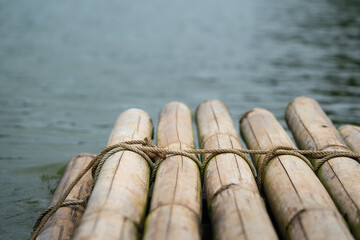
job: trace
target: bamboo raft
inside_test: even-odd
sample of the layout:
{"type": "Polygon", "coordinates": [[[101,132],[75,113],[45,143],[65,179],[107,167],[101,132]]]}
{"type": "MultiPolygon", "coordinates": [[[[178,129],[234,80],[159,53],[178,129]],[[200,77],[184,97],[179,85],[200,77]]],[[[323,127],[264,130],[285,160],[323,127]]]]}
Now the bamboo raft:
{"type": "MultiPolygon", "coordinates": [[[[318,158],[304,161],[305,157],[290,153],[269,156],[254,150],[271,150],[275,148],[326,151],[337,151],[360,154],[360,126],[344,125],[337,130],[315,100],[303,96],[293,100],[286,109],[286,120],[295,140],[295,144],[271,112],[257,108],[245,113],[240,120],[239,127],[241,135],[248,149],[252,150],[252,164],[245,155],[234,152],[222,152],[214,155],[207,152],[200,155],[204,165],[199,166],[196,154],[155,154],[152,160],[156,162],[154,182],[152,179],[152,167],[143,155],[128,149],[124,149],[109,156],[94,179],[90,170],[74,186],[64,203],[88,198],[87,205],[66,205],[56,210],[31,239],[141,239],[162,240],[232,239],[256,240],[265,239],[360,239],[360,159],[347,157],[334,157],[322,164],[316,172],[312,170],[319,162],[318,158]]],[[[217,100],[208,100],[199,105],[194,116],[200,149],[244,149],[229,112],[225,105],[217,100]]],[[[172,102],[165,105],[160,113],[156,136],[157,147],[168,150],[189,151],[196,149],[194,136],[192,112],[184,103],[172,102]]],[[[121,114],[116,121],[107,144],[111,146],[128,141],[149,139],[153,132],[153,124],[148,114],[140,109],[129,109],[121,114]]],[[[54,206],[74,180],[92,160],[95,155],[85,153],[74,157],[68,163],[64,174],[57,187],[49,207],[54,206]]]]}

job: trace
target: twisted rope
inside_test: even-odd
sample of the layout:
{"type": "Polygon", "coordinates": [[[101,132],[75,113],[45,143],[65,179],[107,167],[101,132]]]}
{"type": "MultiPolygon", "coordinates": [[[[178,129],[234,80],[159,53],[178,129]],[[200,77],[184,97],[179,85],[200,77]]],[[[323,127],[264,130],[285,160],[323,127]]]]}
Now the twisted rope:
{"type": "Polygon", "coordinates": [[[254,176],[256,176],[256,171],[254,166],[251,161],[245,154],[243,150],[244,149],[214,149],[210,150],[210,149],[208,150],[213,152],[211,154],[204,159],[200,168],[200,174],[202,182],[204,181],[204,176],[206,169],[207,166],[213,158],[214,158],[218,155],[226,153],[231,153],[239,156],[244,159],[250,168],[254,176]],[[223,150],[225,151],[220,151],[223,150]]]}
{"type": "Polygon", "coordinates": [[[265,156],[263,160],[259,162],[258,173],[256,180],[260,192],[262,193],[262,188],[263,174],[265,170],[266,167],[272,159],[278,156],[285,155],[290,155],[295,156],[301,159],[313,170],[315,170],[314,169],[310,161],[303,155],[298,152],[300,150],[291,147],[283,146],[278,146],[268,151],[265,156]]]}
{"type": "Polygon", "coordinates": [[[207,165],[217,156],[221,154],[234,154],[239,156],[246,161],[252,172],[256,177],[256,171],[254,166],[249,158],[244,154],[251,154],[266,155],[263,159],[258,162],[258,172],[256,180],[261,193],[264,172],[268,164],[276,157],[282,155],[290,155],[298,157],[306,163],[313,171],[317,172],[321,167],[325,163],[331,159],[339,157],[346,157],[351,158],[360,163],[360,154],[347,151],[327,151],[301,150],[285,146],[279,146],[269,150],[228,149],[199,149],[177,150],[163,148],[153,145],[150,138],[146,138],[143,140],[136,140],[128,141],[104,147],[102,151],[97,155],[93,159],[79,174],[74,180],[66,189],[55,205],[51,206],[41,213],[34,226],[34,230],[30,238],[32,240],[36,238],[50,217],[61,207],[76,205],[81,205],[85,206],[90,198],[90,194],[81,200],[73,201],[65,201],[73,188],[84,175],[91,169],[94,180],[91,190],[93,189],[103,166],[107,159],[117,152],[124,151],[131,151],[143,157],[147,162],[151,170],[150,182],[154,181],[157,170],[163,161],[168,157],[179,155],[184,156],[194,161],[199,168],[201,179],[203,180],[207,165]],[[202,162],[198,159],[197,154],[209,154],[202,162]],[[318,159],[313,167],[308,158],[318,159]]]}
{"type": "MultiPolygon", "coordinates": [[[[140,144],[155,147],[148,138],[143,140],[136,140],[128,141],[113,145],[104,147],[102,151],[91,160],[91,161],[79,174],[69,185],[56,203],[56,204],[46,209],[38,218],[34,226],[32,236],[31,234],[30,240],[35,240],[41,230],[49,219],[60,207],[74,205],[82,205],[86,206],[88,200],[90,196],[90,194],[82,200],[67,202],[69,203],[64,203],[73,188],[86,173],[91,169],[94,180],[90,193],[94,187],[100,173],[102,167],[106,160],[111,156],[117,152],[122,151],[132,151],[142,156],[148,163],[151,169],[153,165],[151,158],[157,156],[156,155],[139,150],[131,145],[140,144]]],[[[160,157],[164,156],[158,155],[160,157]]]]}
{"type": "MultiPolygon", "coordinates": [[[[77,205],[83,205],[85,207],[88,200],[90,196],[91,195],[87,195],[84,199],[80,200],[76,200],[63,202],[60,206],[61,207],[65,207],[77,205]]],[[[33,229],[37,229],[40,224],[42,220],[45,216],[46,215],[55,208],[55,205],[48,208],[43,212],[41,213],[36,222],[34,225],[33,229]]]]}

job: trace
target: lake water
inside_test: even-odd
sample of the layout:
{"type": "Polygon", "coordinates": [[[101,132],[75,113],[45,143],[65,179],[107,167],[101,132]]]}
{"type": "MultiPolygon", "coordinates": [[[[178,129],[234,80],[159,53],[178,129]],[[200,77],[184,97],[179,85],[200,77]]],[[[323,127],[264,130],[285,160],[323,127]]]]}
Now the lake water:
{"type": "Polygon", "coordinates": [[[144,1],[136,0],[126,1],[66,0],[62,1],[40,0],[0,0],[0,172],[1,194],[0,239],[24,239],[29,237],[35,219],[48,204],[63,167],[70,158],[80,152],[96,153],[104,146],[116,117],[127,108],[138,107],[148,112],[157,124],[159,110],[169,101],[183,101],[194,111],[201,102],[210,98],[220,99],[228,106],[236,124],[243,113],[255,107],[263,107],[273,112],[285,127],[284,109],[295,96],[305,95],[317,99],[337,126],[348,123],[360,124],[360,1],[356,0],[274,0],[174,1],[160,0],[144,1]]]}

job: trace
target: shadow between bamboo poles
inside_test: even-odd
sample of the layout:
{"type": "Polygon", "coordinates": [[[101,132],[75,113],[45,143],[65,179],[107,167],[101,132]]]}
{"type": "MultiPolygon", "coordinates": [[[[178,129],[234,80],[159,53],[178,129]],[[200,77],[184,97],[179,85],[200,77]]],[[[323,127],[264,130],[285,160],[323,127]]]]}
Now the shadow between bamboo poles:
{"type": "MultiPolygon", "coordinates": [[[[310,167],[301,159],[295,156],[289,155],[282,155],[272,159],[267,166],[263,174],[263,190],[283,237],[290,239],[312,239],[323,240],[352,239],[350,232],[329,195],[310,167]]],[[[249,149],[261,149],[268,150],[278,146],[295,147],[290,138],[272,113],[264,109],[254,109],[244,114],[241,120],[240,127],[242,136],[249,149]]],[[[263,155],[253,155],[252,158],[255,164],[259,166],[265,156],[263,155]]]]}
{"type": "MultiPolygon", "coordinates": [[[[234,154],[222,154],[217,156],[209,162],[205,171],[204,178],[205,188],[212,225],[214,233],[214,239],[278,239],[267,212],[264,202],[260,195],[253,175],[250,168],[244,159],[234,154]]],[[[242,148],[241,143],[236,131],[231,117],[225,105],[217,100],[208,100],[201,104],[197,109],[196,116],[200,146],[205,149],[218,148],[242,148]]],[[[208,155],[204,155],[203,160],[208,155]]]]}
{"type": "MultiPolygon", "coordinates": [[[[288,106],[286,112],[286,120],[300,149],[320,150],[349,151],[339,133],[316,101],[310,98],[304,97],[300,97],[293,100],[288,106]]],[[[338,157],[330,160],[322,165],[317,174],[318,177],[330,194],[342,214],[348,223],[352,231],[356,238],[360,239],[360,164],[351,158],[343,157],[338,157]]],[[[312,162],[315,164],[316,160],[312,162]]]]}
{"type": "MultiPolygon", "coordinates": [[[[171,239],[174,240],[196,240],[201,239],[200,233],[201,223],[201,186],[199,169],[196,163],[189,158],[177,155],[170,155],[161,163],[157,171],[154,186],[150,208],[150,212],[146,220],[145,226],[144,239],[163,240],[171,239]]],[[[179,150],[192,149],[195,147],[193,130],[192,125],[192,115],[191,111],[185,104],[177,102],[172,102],[165,105],[160,114],[157,135],[157,146],[179,150]]]]}
{"type": "MultiPolygon", "coordinates": [[[[122,151],[113,155],[107,160],[102,168],[79,227],[75,233],[74,239],[105,239],[109,240],[116,239],[137,239],[141,228],[141,224],[144,216],[147,202],[149,185],[150,169],[148,163],[139,155],[133,152],[127,151],[122,151]]],[[[150,117],[146,112],[138,109],[129,109],[121,114],[116,121],[108,142],[109,145],[131,140],[137,139],[141,140],[152,135],[153,127],[150,117]]]]}
{"type": "MultiPolygon", "coordinates": [[[[85,208],[81,205],[75,205],[60,208],[51,216],[42,229],[36,239],[39,240],[52,240],[71,239],[74,230],[80,221],[85,208]]],[[[48,206],[53,206],[59,199],[62,195],[64,191],[77,176],[90,162],[95,155],[88,153],[82,153],[72,158],[67,164],[63,175],[55,191],[51,202],[48,206]]],[[[93,182],[93,177],[89,171],[74,187],[65,201],[69,201],[80,200],[87,196],[90,193],[93,182]]]]}
{"type": "Polygon", "coordinates": [[[351,125],[344,125],[339,128],[338,129],[346,144],[352,151],[356,153],[360,153],[360,128],[359,126],[351,125]]]}

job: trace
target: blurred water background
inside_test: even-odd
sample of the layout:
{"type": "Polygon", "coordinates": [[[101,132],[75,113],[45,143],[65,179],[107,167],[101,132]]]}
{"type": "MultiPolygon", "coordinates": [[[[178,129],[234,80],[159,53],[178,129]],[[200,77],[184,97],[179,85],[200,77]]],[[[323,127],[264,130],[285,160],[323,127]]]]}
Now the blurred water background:
{"type": "Polygon", "coordinates": [[[264,107],[273,112],[285,127],[284,112],[287,103],[297,96],[304,95],[317,99],[337,126],[348,123],[360,124],[360,0],[274,0],[174,1],[160,0],[144,1],[136,0],[126,1],[66,0],[62,1],[42,0],[0,0],[0,182],[1,186],[0,205],[1,209],[0,239],[24,239],[29,237],[33,223],[39,214],[47,205],[65,164],[74,155],[80,152],[98,152],[106,142],[114,122],[119,113],[131,107],[142,108],[150,114],[156,125],[159,112],[163,105],[172,100],[184,101],[193,110],[203,101],[210,98],[220,99],[228,106],[236,124],[243,113],[255,107],[264,107]]]}

